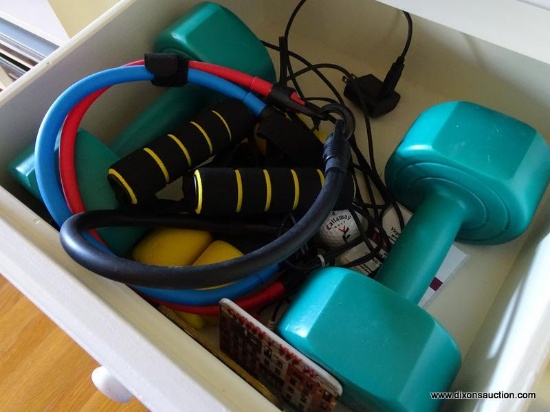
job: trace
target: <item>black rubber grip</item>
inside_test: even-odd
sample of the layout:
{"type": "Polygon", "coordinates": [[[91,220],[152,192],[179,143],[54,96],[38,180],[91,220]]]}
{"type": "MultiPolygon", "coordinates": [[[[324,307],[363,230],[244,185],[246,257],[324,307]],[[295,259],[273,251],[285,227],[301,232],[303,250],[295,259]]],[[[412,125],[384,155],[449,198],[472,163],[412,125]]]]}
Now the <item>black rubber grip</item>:
{"type": "Polygon", "coordinates": [[[179,130],[156,139],[143,148],[136,151],[123,158],[111,166],[108,173],[108,179],[119,200],[126,203],[137,204],[145,202],[154,197],[156,193],[191,169],[201,164],[222,149],[240,142],[246,137],[252,136],[255,120],[246,105],[238,99],[227,99],[212,108],[201,111],[197,116],[190,121],[185,123],[179,130]]]}
{"type": "Polygon", "coordinates": [[[303,167],[310,167],[314,168],[323,166],[323,145],[314,134],[278,112],[270,112],[270,114],[261,120],[258,126],[257,135],[267,140],[270,150],[278,150],[274,155],[277,159],[279,166],[281,156],[288,160],[287,165],[303,167]]]}
{"type": "MultiPolygon", "coordinates": [[[[310,168],[241,168],[237,169],[227,168],[203,167],[195,170],[193,174],[184,175],[183,184],[184,198],[196,214],[218,216],[241,215],[251,215],[265,213],[273,213],[282,214],[295,211],[304,212],[312,205],[321,189],[324,181],[324,175],[320,169],[310,168]]],[[[355,187],[350,174],[341,192],[337,207],[344,209],[350,207],[355,194],[355,187]]]]}

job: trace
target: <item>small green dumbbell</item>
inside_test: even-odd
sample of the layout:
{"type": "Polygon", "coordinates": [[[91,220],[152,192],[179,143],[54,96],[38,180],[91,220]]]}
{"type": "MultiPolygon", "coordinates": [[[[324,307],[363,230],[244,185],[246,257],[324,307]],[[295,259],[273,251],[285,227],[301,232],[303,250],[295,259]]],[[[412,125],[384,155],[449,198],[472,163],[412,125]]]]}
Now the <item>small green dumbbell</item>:
{"type": "Polygon", "coordinates": [[[386,182],[396,199],[415,212],[381,267],[375,280],[344,268],[325,268],[313,273],[280,322],[278,329],[282,336],[298,349],[331,372],[343,385],[342,401],[358,411],[435,411],[441,402],[431,398],[430,392],[448,391],[460,366],[460,352],[451,335],[433,318],[417,305],[436,273],[455,238],[475,243],[494,244],[509,241],[523,232],[529,223],[550,179],[550,149],[542,137],[530,126],[498,112],[468,102],[451,102],[434,106],[423,113],[412,126],[386,165],[386,182]]]}

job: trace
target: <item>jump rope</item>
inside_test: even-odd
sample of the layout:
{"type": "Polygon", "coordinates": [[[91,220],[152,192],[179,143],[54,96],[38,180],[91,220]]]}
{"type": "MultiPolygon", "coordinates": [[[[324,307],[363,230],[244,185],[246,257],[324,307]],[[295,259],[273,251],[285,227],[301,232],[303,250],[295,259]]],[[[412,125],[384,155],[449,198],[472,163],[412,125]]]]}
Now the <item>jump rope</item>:
{"type": "MultiPolygon", "coordinates": [[[[120,269],[115,263],[119,258],[107,259],[112,255],[92,228],[101,225],[133,225],[137,223],[154,226],[161,224],[186,226],[195,224],[204,228],[205,221],[193,221],[177,216],[180,222],[176,224],[173,216],[151,218],[149,223],[143,216],[132,217],[124,213],[110,211],[100,212],[89,212],[71,218],[72,214],[85,212],[76,177],[74,158],[76,135],[80,122],[91,105],[112,85],[127,82],[145,80],[153,81],[155,76],[143,66],[143,61],[136,61],[119,68],[111,69],[92,75],[69,88],[54,104],[46,116],[39,132],[36,148],[37,154],[37,178],[46,206],[58,224],[62,227],[61,234],[63,245],[69,249],[78,250],[73,258],[94,271],[100,271],[111,264],[120,269]],[[56,179],[55,160],[52,153],[60,130],[59,169],[60,181],[56,179]],[[94,270],[94,261],[104,261],[99,270],[94,270]],[[94,239],[82,235],[88,228],[93,233],[94,239]]],[[[106,276],[129,284],[151,301],[164,304],[175,309],[198,314],[217,314],[217,303],[221,297],[230,297],[245,308],[254,307],[281,299],[288,291],[282,282],[274,281],[280,269],[277,262],[265,268],[265,258],[253,277],[240,276],[231,272],[227,274],[227,264],[214,264],[215,280],[204,275],[204,267],[196,270],[187,267],[184,279],[179,282],[166,281],[158,272],[151,287],[133,285],[132,280],[150,285],[150,271],[134,278],[106,276]],[[215,286],[231,281],[235,282],[215,289],[199,290],[194,288],[215,286]],[[189,289],[158,289],[159,286],[176,287],[180,284],[189,289]],[[251,293],[263,287],[259,292],[251,293]]],[[[307,68],[288,76],[282,76],[282,80],[292,80],[296,86],[297,93],[290,93],[284,103],[313,116],[316,124],[335,110],[346,118],[347,125],[338,122],[335,127],[335,133],[341,141],[342,133],[356,154],[360,154],[349,124],[352,118],[345,109],[337,109],[343,100],[318,69],[326,67],[342,71],[352,80],[353,75],[336,65],[312,65],[302,57],[283,48],[281,58],[288,66],[281,73],[291,72],[288,56],[306,63],[307,68]],[[308,71],[314,71],[335,93],[337,100],[325,99],[329,102],[325,113],[316,112],[302,95],[295,79],[308,71]]],[[[190,61],[187,81],[209,87],[222,93],[242,100],[256,116],[260,115],[267,105],[253,93],[266,97],[273,88],[273,84],[237,71],[205,63],[190,61]],[[238,86],[249,88],[248,93],[238,86]]],[[[360,238],[346,247],[335,249],[325,257],[330,259],[348,249],[355,243],[366,242],[372,252],[361,260],[366,260],[379,257],[380,245],[374,248],[362,230],[360,238]]],[[[358,158],[360,164],[352,167],[368,175],[367,186],[372,179],[384,197],[384,187],[370,173],[374,169],[361,154],[358,158]]],[[[328,199],[323,200],[321,192],[320,198],[302,220],[310,223],[317,209],[325,209],[324,217],[330,211],[328,199]]],[[[303,266],[292,265],[286,256],[280,255],[275,261],[283,261],[291,267],[304,271],[319,267],[318,262],[303,266]]],[[[356,206],[351,212],[356,217],[356,210],[367,216],[370,223],[380,229],[379,220],[370,218],[364,207],[356,206]]],[[[339,184],[331,184],[332,170],[346,170],[340,166],[326,171],[328,179],[323,190],[339,184]]],[[[280,244],[293,237],[290,232],[278,239],[280,244]]],[[[125,270],[137,269],[129,261],[123,263],[125,270]]],[[[370,142],[372,138],[368,117],[365,117],[370,142]]],[[[371,204],[376,216],[381,206],[371,204]]],[[[295,240],[295,244],[306,243],[308,239],[295,240]]],[[[263,252],[255,252],[251,256],[261,256],[263,252]]],[[[404,55],[410,41],[410,33],[404,55]]],[[[267,47],[278,48],[267,43],[267,47]]]]}

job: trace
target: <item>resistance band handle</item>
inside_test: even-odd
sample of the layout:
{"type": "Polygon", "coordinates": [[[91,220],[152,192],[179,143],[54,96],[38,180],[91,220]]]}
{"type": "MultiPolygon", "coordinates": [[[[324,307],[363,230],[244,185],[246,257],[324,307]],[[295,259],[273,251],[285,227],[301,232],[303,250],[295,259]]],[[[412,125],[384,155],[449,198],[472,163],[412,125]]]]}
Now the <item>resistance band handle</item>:
{"type": "Polygon", "coordinates": [[[441,192],[435,192],[428,195],[416,210],[405,227],[380,268],[376,280],[408,300],[418,304],[435,276],[453,243],[461,226],[464,222],[465,212],[464,206],[460,202],[441,192]]]}
{"type": "Polygon", "coordinates": [[[282,114],[274,110],[269,110],[265,116],[260,120],[256,133],[260,137],[266,140],[267,144],[267,158],[275,158],[278,166],[283,166],[282,159],[287,159],[284,165],[288,165],[304,167],[323,167],[323,143],[316,137],[314,133],[304,128],[282,114]]]}
{"type": "Polygon", "coordinates": [[[227,99],[210,109],[203,110],[174,133],[165,135],[154,140],[143,148],[135,151],[112,165],[108,172],[108,179],[118,199],[124,203],[139,204],[153,199],[156,193],[194,167],[202,163],[222,149],[240,142],[245,138],[252,135],[255,120],[247,106],[242,101],[235,99],[227,99]]]}
{"type": "MultiPolygon", "coordinates": [[[[189,210],[201,215],[222,216],[241,214],[277,213],[282,214],[294,211],[305,212],[314,202],[324,183],[324,175],[320,169],[310,168],[285,168],[281,167],[267,168],[225,168],[203,167],[195,170],[194,174],[184,175],[183,184],[184,197],[189,210]]],[[[352,177],[348,173],[339,197],[336,208],[343,209],[350,207],[355,194],[355,187],[352,177]]]]}

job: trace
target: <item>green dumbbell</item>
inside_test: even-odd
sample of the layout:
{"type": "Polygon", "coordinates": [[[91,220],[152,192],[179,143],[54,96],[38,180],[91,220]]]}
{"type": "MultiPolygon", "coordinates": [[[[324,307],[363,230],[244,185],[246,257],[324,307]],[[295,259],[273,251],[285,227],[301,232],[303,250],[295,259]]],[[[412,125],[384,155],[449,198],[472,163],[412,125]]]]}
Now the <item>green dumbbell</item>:
{"type": "MultiPolygon", "coordinates": [[[[218,98],[215,93],[193,84],[189,84],[183,87],[168,89],[122,131],[109,147],[86,131],[79,131],[75,156],[78,180],[84,203],[89,208],[111,209],[117,207],[118,203],[107,181],[107,171],[111,165],[119,159],[140,148],[156,138],[170,132],[199,111],[205,105],[215,102],[218,98]],[[105,179],[97,178],[104,175],[105,179]]],[[[158,35],[154,47],[155,52],[176,52],[192,59],[222,65],[260,77],[271,82],[275,81],[275,71],[267,50],[253,33],[237,16],[227,9],[214,3],[207,2],[196,5],[177,21],[158,35]]],[[[40,197],[34,171],[34,146],[27,149],[10,162],[9,169],[13,177],[39,199],[40,197]]],[[[138,230],[114,229],[101,229],[101,233],[108,244],[116,253],[124,254],[129,251],[142,232],[138,230]]]]}
{"type": "Polygon", "coordinates": [[[448,390],[460,366],[460,352],[452,337],[440,324],[418,305],[455,238],[481,244],[495,244],[509,241],[523,232],[529,223],[550,179],[550,149],[542,137],[530,126],[495,111],[468,102],[451,102],[434,106],[419,117],[389,160],[386,169],[386,183],[396,198],[414,213],[381,267],[375,280],[343,268],[322,269],[313,274],[280,322],[279,329],[282,336],[306,355],[325,367],[343,384],[343,401],[356,410],[411,411],[431,411],[437,409],[440,401],[431,398],[429,393],[448,390]]]}

